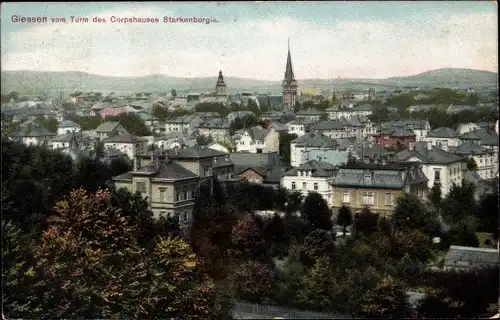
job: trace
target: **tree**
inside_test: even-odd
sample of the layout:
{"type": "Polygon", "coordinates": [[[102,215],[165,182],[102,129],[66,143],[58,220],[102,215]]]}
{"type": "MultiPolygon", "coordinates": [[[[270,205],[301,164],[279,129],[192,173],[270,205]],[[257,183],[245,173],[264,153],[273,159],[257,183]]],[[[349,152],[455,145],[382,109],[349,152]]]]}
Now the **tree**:
{"type": "Polygon", "coordinates": [[[352,214],[351,209],[343,205],[339,210],[338,212],[337,219],[337,223],[338,225],[343,227],[343,234],[344,238],[346,236],[346,232],[347,226],[351,225],[352,223],[352,214]]]}
{"type": "Polygon", "coordinates": [[[255,116],[251,115],[247,115],[242,118],[236,118],[230,125],[230,132],[234,133],[235,132],[242,129],[246,129],[251,128],[259,124],[258,120],[255,116]]]}
{"type": "Polygon", "coordinates": [[[235,272],[233,279],[235,293],[236,297],[248,302],[257,303],[261,302],[265,298],[271,296],[275,289],[275,275],[271,269],[265,264],[255,261],[249,261],[249,262],[242,264],[235,272]]]}
{"type": "Polygon", "coordinates": [[[450,191],[444,200],[442,205],[442,209],[443,217],[449,222],[454,223],[459,222],[470,216],[477,216],[478,205],[474,197],[475,192],[475,188],[474,184],[466,181],[462,181],[462,185],[452,184],[450,191]]]}
{"type": "Polygon", "coordinates": [[[280,156],[286,164],[290,164],[291,155],[290,150],[290,145],[291,141],[297,139],[297,135],[293,134],[289,134],[285,132],[280,132],[279,135],[279,152],[280,156]]]}
{"type": "Polygon", "coordinates": [[[2,221],[2,294],[3,306],[2,313],[9,318],[13,317],[20,318],[34,318],[37,312],[37,308],[40,303],[32,290],[36,280],[32,263],[33,263],[32,255],[30,251],[31,245],[20,229],[11,222],[2,221]]]}
{"type": "Polygon", "coordinates": [[[452,225],[450,229],[442,236],[441,246],[447,247],[451,245],[463,246],[474,247],[479,247],[479,241],[476,235],[475,231],[477,222],[471,217],[463,220],[452,225]]]}
{"type": "Polygon", "coordinates": [[[331,230],[333,226],[332,223],[332,213],[327,203],[320,194],[315,192],[311,192],[305,199],[302,207],[301,216],[308,224],[311,229],[318,229],[331,230]]]}
{"type": "Polygon", "coordinates": [[[58,122],[56,118],[50,117],[46,118],[42,116],[36,119],[40,124],[51,132],[54,133],[56,133],[58,128],[58,122]]]}
{"type": "Polygon", "coordinates": [[[497,189],[494,193],[488,194],[482,197],[480,201],[480,208],[478,211],[479,227],[479,231],[492,233],[498,238],[498,200],[499,198],[497,189]]]}
{"type": "Polygon", "coordinates": [[[128,133],[138,136],[148,136],[152,135],[151,131],[146,125],[144,121],[137,115],[132,113],[124,113],[117,116],[112,116],[106,117],[105,121],[118,121],[128,133]]]}
{"type": "Polygon", "coordinates": [[[245,214],[233,228],[231,237],[236,255],[249,259],[259,260],[264,254],[266,249],[262,231],[257,224],[254,217],[249,214],[245,214]]]}
{"type": "Polygon", "coordinates": [[[378,214],[372,213],[368,207],[364,207],[361,212],[360,212],[355,215],[354,224],[354,229],[356,233],[360,233],[368,236],[374,232],[378,231],[378,214]]]}
{"type": "Polygon", "coordinates": [[[334,255],[335,244],[334,243],[335,239],[335,235],[331,231],[327,231],[322,229],[316,229],[307,235],[304,242],[301,254],[302,258],[302,262],[307,265],[312,265],[317,259],[323,257],[332,259],[334,255]]]}
{"type": "Polygon", "coordinates": [[[323,311],[328,310],[332,310],[335,304],[335,298],[340,293],[340,289],[336,281],[333,271],[333,267],[330,260],[325,258],[319,258],[303,277],[300,282],[300,286],[297,293],[297,299],[299,303],[305,307],[315,310],[319,310],[323,311]]]}
{"type": "Polygon", "coordinates": [[[362,314],[366,317],[370,317],[387,319],[394,318],[405,318],[408,314],[408,306],[406,299],[405,291],[402,285],[395,279],[389,276],[386,276],[380,281],[374,289],[369,291],[365,296],[361,304],[362,314]]]}
{"type": "Polygon", "coordinates": [[[35,253],[37,260],[46,280],[42,287],[48,293],[43,296],[43,312],[52,316],[68,318],[122,318],[126,317],[143,318],[169,318],[189,315],[206,317],[211,314],[213,299],[213,283],[202,275],[196,260],[188,244],[178,238],[158,238],[151,253],[138,246],[134,228],[120,210],[112,207],[110,203],[110,192],[100,190],[93,195],[81,189],[70,192],[70,196],[56,205],[56,212],[49,220],[50,226],[44,234],[35,253]]]}
{"type": "Polygon", "coordinates": [[[478,167],[476,161],[472,157],[467,160],[467,169],[471,171],[477,171],[478,169],[478,167]]]}
{"type": "Polygon", "coordinates": [[[215,112],[220,114],[220,116],[224,118],[228,115],[230,111],[224,104],[215,102],[201,102],[203,103],[198,103],[195,107],[195,111],[198,112],[215,112]]]}
{"type": "Polygon", "coordinates": [[[227,205],[225,200],[226,196],[222,187],[217,179],[210,179],[200,186],[193,211],[193,224],[188,232],[194,252],[198,254],[202,262],[206,272],[214,278],[225,278],[225,272],[228,272],[227,260],[229,259],[229,250],[232,245],[231,236],[233,227],[236,223],[236,217],[233,211],[227,205]]]}
{"type": "Polygon", "coordinates": [[[75,118],[75,122],[81,126],[83,131],[84,130],[93,130],[97,128],[103,121],[101,117],[99,116],[79,116],[75,118]]]}
{"type": "Polygon", "coordinates": [[[422,262],[427,262],[431,254],[432,243],[432,239],[417,229],[406,229],[404,230],[396,230],[392,237],[392,250],[391,254],[393,257],[400,258],[404,257],[406,254],[412,260],[416,260],[422,262]]]}
{"type": "Polygon", "coordinates": [[[429,211],[425,207],[418,197],[416,195],[406,193],[397,199],[396,206],[392,218],[395,229],[404,229],[406,230],[417,229],[427,235],[437,235],[439,231],[438,223],[436,217],[429,211]]]}
{"type": "Polygon", "coordinates": [[[152,115],[157,118],[161,121],[163,122],[163,121],[167,120],[167,119],[169,115],[167,108],[164,107],[160,105],[154,105],[153,108],[152,115]]]}
{"type": "Polygon", "coordinates": [[[251,99],[250,98],[247,102],[247,109],[252,112],[258,117],[261,115],[261,111],[259,107],[255,101],[251,99]]]}
{"type": "Polygon", "coordinates": [[[199,146],[206,146],[212,143],[213,142],[213,138],[210,136],[207,137],[203,135],[199,135],[196,139],[198,147],[199,146]]]}
{"type": "Polygon", "coordinates": [[[265,224],[264,231],[264,238],[270,249],[270,255],[272,256],[285,257],[288,244],[290,239],[286,229],[284,221],[279,214],[275,213],[271,219],[267,219],[265,224]]]}
{"type": "Polygon", "coordinates": [[[442,185],[435,183],[431,189],[428,195],[428,199],[430,202],[434,207],[437,213],[439,210],[442,199],[442,195],[441,186],[442,185]]]}
{"type": "Polygon", "coordinates": [[[118,159],[114,159],[109,163],[110,176],[114,177],[120,175],[129,171],[133,169],[132,168],[130,162],[125,160],[122,158],[116,158],[118,159]]]}

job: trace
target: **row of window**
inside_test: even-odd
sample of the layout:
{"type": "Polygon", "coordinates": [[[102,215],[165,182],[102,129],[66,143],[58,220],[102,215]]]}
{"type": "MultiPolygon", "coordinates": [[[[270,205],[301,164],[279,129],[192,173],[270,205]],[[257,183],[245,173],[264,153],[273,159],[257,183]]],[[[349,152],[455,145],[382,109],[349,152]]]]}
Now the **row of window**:
{"type": "MultiPolygon", "coordinates": [[[[304,182],[302,184],[302,190],[307,190],[307,184],[308,183],[304,182]]],[[[318,183],[314,183],[313,188],[316,192],[318,189],[318,183]]],[[[296,190],[296,184],[293,180],[292,185],[292,190],[296,190]]]]}
{"type": "MultiPolygon", "coordinates": [[[[374,192],[366,191],[368,192],[361,192],[361,196],[362,204],[365,205],[374,205],[375,203],[375,199],[374,192]]],[[[388,192],[386,193],[385,194],[385,199],[384,204],[388,206],[393,206],[394,204],[394,200],[395,200],[392,193],[388,192]]],[[[342,203],[348,204],[351,203],[351,192],[349,191],[343,191],[342,196],[342,203]]]]}

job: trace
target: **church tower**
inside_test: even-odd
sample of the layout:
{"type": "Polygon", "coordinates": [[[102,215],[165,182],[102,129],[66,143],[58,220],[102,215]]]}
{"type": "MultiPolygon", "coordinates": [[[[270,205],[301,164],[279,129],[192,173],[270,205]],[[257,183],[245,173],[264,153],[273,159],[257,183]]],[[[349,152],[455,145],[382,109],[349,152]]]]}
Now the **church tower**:
{"type": "Polygon", "coordinates": [[[288,39],[288,52],[286,66],[285,75],[282,84],[283,103],[289,111],[293,111],[295,107],[297,96],[297,91],[298,85],[295,79],[292,66],[290,48],[290,42],[288,39]]]}
{"type": "Polygon", "coordinates": [[[222,71],[219,71],[219,73],[217,83],[215,87],[215,95],[219,97],[226,97],[227,95],[227,90],[222,73],[222,71]]]}

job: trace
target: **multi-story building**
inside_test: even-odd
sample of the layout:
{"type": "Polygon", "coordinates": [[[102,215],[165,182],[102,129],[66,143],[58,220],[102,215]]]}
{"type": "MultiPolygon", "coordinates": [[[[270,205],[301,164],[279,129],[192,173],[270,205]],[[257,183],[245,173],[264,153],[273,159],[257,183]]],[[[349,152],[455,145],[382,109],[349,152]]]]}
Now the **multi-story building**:
{"type": "Polygon", "coordinates": [[[310,132],[314,125],[314,123],[309,120],[300,120],[296,119],[298,120],[292,120],[285,125],[289,128],[288,129],[287,133],[290,134],[294,134],[300,137],[310,132]]]}
{"type": "Polygon", "coordinates": [[[214,177],[218,177],[222,182],[232,178],[234,167],[229,155],[212,149],[204,148],[187,148],[164,151],[154,154],[137,156],[134,160],[134,170],[113,178],[116,188],[124,188],[134,193],[139,192],[147,199],[150,208],[156,217],[163,216],[178,216],[181,227],[187,227],[192,221],[192,212],[200,183],[214,177]]]}
{"type": "Polygon", "coordinates": [[[357,107],[345,108],[339,109],[341,108],[334,107],[326,109],[327,116],[329,120],[333,120],[343,118],[341,117],[346,118],[348,119],[354,116],[368,116],[372,114],[372,106],[368,104],[364,105],[362,105],[357,107]]]}
{"type": "Polygon", "coordinates": [[[201,117],[196,114],[192,115],[188,115],[177,117],[173,119],[167,120],[165,122],[165,131],[167,134],[171,132],[185,132],[190,134],[197,129],[199,125],[205,121],[201,117]]]}
{"type": "Polygon", "coordinates": [[[78,124],[70,120],[65,120],[58,125],[57,134],[58,135],[64,135],[73,132],[80,132],[81,130],[81,126],[78,124]]]}
{"type": "Polygon", "coordinates": [[[275,130],[271,128],[265,129],[260,126],[258,126],[251,128],[247,129],[243,129],[239,139],[236,144],[236,152],[262,153],[279,152],[279,134],[275,130]]]}
{"type": "Polygon", "coordinates": [[[312,132],[297,138],[290,143],[290,147],[291,167],[298,167],[309,160],[308,157],[310,150],[335,150],[337,147],[337,143],[333,140],[326,136],[318,132],[312,132]]]}
{"type": "Polygon", "coordinates": [[[494,154],[493,150],[486,148],[475,143],[470,141],[461,144],[457,147],[451,149],[450,152],[459,156],[466,159],[474,159],[477,166],[477,172],[482,179],[494,178],[496,173],[495,168],[495,163],[497,159],[494,158],[494,154]]]}
{"type": "Polygon", "coordinates": [[[297,99],[297,94],[298,84],[295,79],[293,70],[292,65],[290,49],[290,44],[288,47],[288,52],[284,80],[282,81],[282,85],[283,103],[287,110],[293,113],[297,99]]]}
{"type": "Polygon", "coordinates": [[[380,215],[385,216],[392,214],[396,204],[396,199],[403,193],[412,193],[423,199],[427,194],[427,180],[420,166],[416,164],[386,163],[382,162],[377,164],[357,163],[352,163],[341,166],[335,171],[331,183],[332,191],[332,201],[335,212],[343,205],[350,207],[355,212],[360,211],[365,207],[369,207],[371,211],[380,215]]]}
{"type": "Polygon", "coordinates": [[[376,144],[385,148],[398,147],[407,147],[411,144],[416,142],[416,137],[414,133],[410,131],[403,130],[398,127],[393,128],[382,128],[379,132],[372,135],[373,141],[376,144]]]}
{"type": "Polygon", "coordinates": [[[128,133],[119,122],[115,121],[107,121],[98,126],[95,130],[95,132],[97,135],[99,139],[104,140],[104,139],[116,136],[122,135],[128,133]]]}
{"type": "Polygon", "coordinates": [[[330,207],[332,204],[332,192],[330,183],[334,174],[335,166],[327,162],[312,160],[302,164],[299,166],[284,173],[281,182],[281,186],[291,191],[300,191],[303,196],[307,196],[309,192],[315,192],[321,194],[330,207]]]}
{"type": "Polygon", "coordinates": [[[133,159],[135,155],[145,152],[147,148],[147,139],[141,138],[128,133],[125,134],[111,137],[103,140],[104,149],[106,150],[112,148],[120,151],[126,154],[130,158],[128,159],[133,159]]]}
{"type": "Polygon", "coordinates": [[[307,109],[309,110],[303,110],[296,113],[295,114],[296,119],[299,120],[303,120],[312,122],[316,122],[320,121],[321,116],[326,112],[312,109],[307,109]]]}
{"type": "Polygon", "coordinates": [[[460,185],[462,181],[463,174],[466,164],[466,160],[459,156],[445,151],[438,147],[434,146],[429,142],[417,142],[406,149],[394,155],[394,160],[398,162],[417,162],[421,164],[424,173],[428,180],[428,189],[432,188],[435,184],[439,184],[441,187],[441,192],[443,196],[448,194],[453,183],[460,185]]]}
{"type": "Polygon", "coordinates": [[[21,124],[17,130],[11,134],[11,138],[15,141],[20,142],[26,145],[34,145],[38,146],[43,145],[48,145],[49,141],[57,134],[51,132],[41,124],[39,122],[30,120],[25,122],[21,124]]]}
{"type": "Polygon", "coordinates": [[[206,137],[212,137],[216,141],[223,141],[228,139],[230,126],[228,122],[224,119],[219,118],[215,118],[204,122],[197,126],[200,134],[206,137]]]}
{"type": "Polygon", "coordinates": [[[448,151],[450,147],[456,147],[460,144],[459,135],[455,130],[445,127],[441,127],[433,130],[428,133],[424,141],[430,142],[433,146],[437,146],[445,151],[448,151]]]}

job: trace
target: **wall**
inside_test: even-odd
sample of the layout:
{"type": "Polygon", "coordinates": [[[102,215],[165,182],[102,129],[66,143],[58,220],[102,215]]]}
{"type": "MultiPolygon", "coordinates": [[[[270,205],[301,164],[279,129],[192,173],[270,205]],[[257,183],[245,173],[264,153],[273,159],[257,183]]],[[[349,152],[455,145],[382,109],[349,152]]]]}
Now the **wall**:
{"type": "Polygon", "coordinates": [[[362,196],[363,192],[373,192],[374,198],[374,205],[369,206],[371,210],[376,212],[382,215],[388,215],[392,213],[395,207],[396,200],[403,192],[402,190],[392,189],[387,189],[349,188],[333,187],[333,205],[335,208],[339,208],[344,205],[343,200],[343,192],[345,191],[349,192],[350,196],[350,202],[344,204],[351,208],[353,212],[360,210],[365,207],[362,196]],[[386,193],[392,194],[392,203],[386,203],[386,193]]]}
{"type": "Polygon", "coordinates": [[[300,191],[305,197],[311,192],[316,192],[322,195],[324,199],[330,207],[332,204],[332,193],[330,183],[332,178],[313,177],[307,176],[284,176],[281,180],[281,185],[285,188],[291,191],[300,191]],[[314,183],[318,183],[318,190],[314,190],[314,183]],[[292,182],[295,182],[296,189],[292,189],[292,182]],[[303,189],[303,183],[306,183],[306,187],[307,188],[303,189]]]}

